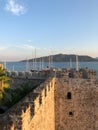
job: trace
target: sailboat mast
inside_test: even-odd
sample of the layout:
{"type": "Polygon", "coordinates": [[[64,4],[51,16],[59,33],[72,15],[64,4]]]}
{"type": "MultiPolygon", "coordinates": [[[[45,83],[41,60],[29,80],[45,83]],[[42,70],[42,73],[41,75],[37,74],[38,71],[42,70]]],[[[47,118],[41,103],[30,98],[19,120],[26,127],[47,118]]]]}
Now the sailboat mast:
{"type": "Polygon", "coordinates": [[[70,57],[70,70],[72,67],[72,59],[70,57]]]}
{"type": "Polygon", "coordinates": [[[42,56],[41,65],[43,71],[43,58],[42,56]]]}
{"type": "Polygon", "coordinates": [[[15,71],[14,64],[13,66],[13,71],[15,71]]]}
{"type": "Polygon", "coordinates": [[[76,55],[76,71],[79,71],[78,59],[78,55],[76,55]]]}
{"type": "Polygon", "coordinates": [[[35,71],[36,69],[36,47],[35,49],[35,71]]]}
{"type": "Polygon", "coordinates": [[[35,58],[34,60],[34,54],[32,52],[32,58],[33,56],[32,61],[33,64],[32,65],[32,70],[36,69],[35,68],[34,62],[35,58]]]}
{"type": "Polygon", "coordinates": [[[26,63],[26,72],[30,71],[29,70],[29,62],[27,58],[26,63]]]}
{"type": "Polygon", "coordinates": [[[51,65],[51,67],[53,67],[52,60],[52,54],[50,57],[51,65]]]}
{"type": "Polygon", "coordinates": [[[41,58],[40,56],[39,63],[39,70],[41,70],[41,58]]]}
{"type": "Polygon", "coordinates": [[[6,69],[6,60],[4,63],[4,69],[6,69]]]}
{"type": "Polygon", "coordinates": [[[49,54],[49,70],[50,68],[50,58],[51,58],[49,54]]]}

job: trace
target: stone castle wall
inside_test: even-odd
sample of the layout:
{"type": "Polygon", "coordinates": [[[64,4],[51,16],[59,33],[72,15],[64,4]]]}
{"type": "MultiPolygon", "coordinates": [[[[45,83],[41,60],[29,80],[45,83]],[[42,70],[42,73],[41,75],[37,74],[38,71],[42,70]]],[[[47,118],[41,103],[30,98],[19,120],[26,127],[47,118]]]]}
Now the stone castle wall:
{"type": "Polygon", "coordinates": [[[56,81],[55,94],[55,112],[56,118],[55,123],[56,121],[55,130],[98,130],[98,93],[97,88],[98,86],[93,79],[73,79],[68,79],[67,81],[66,77],[64,77],[56,81]]]}
{"type": "Polygon", "coordinates": [[[32,92],[30,93],[18,103],[11,108],[7,111],[4,114],[0,115],[0,130],[98,130],[98,83],[96,79],[94,78],[88,79],[84,79],[77,76],[77,74],[75,78],[69,78],[64,71],[63,75],[59,76],[59,78],[52,78],[47,80],[39,86],[32,92]]]}
{"type": "Polygon", "coordinates": [[[55,78],[47,80],[43,85],[43,83],[34,90],[34,92],[32,92],[29,94],[23,99],[22,100],[7,111],[4,114],[0,115],[0,130],[51,130],[49,129],[54,130],[55,128],[55,124],[54,107],[54,83],[55,78]]]}
{"type": "MultiPolygon", "coordinates": [[[[31,122],[30,125],[30,130],[54,130],[55,128],[55,124],[54,109],[54,80],[56,79],[54,79],[48,83],[46,81],[45,87],[46,85],[45,89],[43,89],[40,96],[42,97],[38,97],[35,101],[35,107],[36,105],[35,113],[34,117],[33,117],[31,122]]],[[[35,90],[35,93],[39,91],[40,90],[35,90]]],[[[41,86],[40,87],[41,89],[41,86]]]]}

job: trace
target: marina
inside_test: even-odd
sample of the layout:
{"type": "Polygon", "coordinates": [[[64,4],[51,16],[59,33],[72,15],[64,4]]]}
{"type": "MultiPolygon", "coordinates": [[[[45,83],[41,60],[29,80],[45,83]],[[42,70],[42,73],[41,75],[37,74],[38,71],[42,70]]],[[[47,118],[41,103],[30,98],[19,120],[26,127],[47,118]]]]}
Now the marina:
{"type": "MultiPolygon", "coordinates": [[[[26,62],[6,62],[6,66],[7,70],[12,71],[12,70],[19,71],[26,71],[26,62]]],[[[79,68],[86,68],[87,67],[94,70],[98,71],[98,62],[79,62],[79,68]]],[[[70,63],[68,62],[53,62],[52,65],[53,67],[60,68],[70,68],[70,63]]],[[[46,67],[50,64],[48,62],[44,62],[43,64],[43,68],[48,68],[46,67]]],[[[37,70],[40,70],[40,64],[42,63],[38,62],[36,64],[37,70]]],[[[74,68],[76,67],[76,62],[72,62],[72,66],[71,64],[72,68],[74,68]]],[[[29,62],[29,70],[31,70],[33,65],[32,66],[32,62],[29,62]]]]}

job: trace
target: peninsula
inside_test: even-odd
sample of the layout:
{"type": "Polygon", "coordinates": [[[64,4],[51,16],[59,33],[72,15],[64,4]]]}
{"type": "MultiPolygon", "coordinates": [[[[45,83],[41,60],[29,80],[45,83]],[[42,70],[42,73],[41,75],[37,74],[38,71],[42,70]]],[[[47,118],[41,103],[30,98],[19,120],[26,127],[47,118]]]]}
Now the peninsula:
{"type": "MultiPolygon", "coordinates": [[[[76,60],[76,55],[74,54],[68,54],[70,55],[64,54],[54,54],[56,55],[52,55],[40,57],[36,58],[36,62],[40,62],[42,58],[44,62],[49,62],[49,60],[53,61],[54,62],[69,62],[71,58],[72,63],[73,62],[77,61],[76,60]]],[[[85,55],[78,55],[78,61],[81,62],[91,62],[98,61],[98,59],[97,58],[93,58],[89,56],[85,55]]],[[[34,58],[28,60],[32,62],[34,60],[32,59],[34,58]]],[[[21,61],[23,62],[27,61],[25,60],[21,61]]]]}

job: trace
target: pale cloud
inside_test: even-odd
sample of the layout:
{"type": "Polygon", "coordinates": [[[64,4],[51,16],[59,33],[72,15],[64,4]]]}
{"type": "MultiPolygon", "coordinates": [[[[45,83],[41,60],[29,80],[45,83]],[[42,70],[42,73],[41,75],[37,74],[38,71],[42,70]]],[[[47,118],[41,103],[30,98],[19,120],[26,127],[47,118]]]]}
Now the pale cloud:
{"type": "Polygon", "coordinates": [[[27,44],[21,45],[17,44],[19,45],[15,45],[12,47],[17,48],[18,48],[22,50],[28,50],[26,51],[31,50],[35,49],[35,47],[31,45],[27,44]]]}
{"type": "Polygon", "coordinates": [[[27,45],[22,46],[25,48],[23,49],[27,49],[31,50],[35,48],[34,46],[26,44],[27,45]]]}
{"type": "Polygon", "coordinates": [[[3,51],[7,49],[5,46],[0,46],[0,51],[3,51]]]}
{"type": "Polygon", "coordinates": [[[7,3],[5,7],[6,10],[16,15],[20,15],[25,13],[26,11],[25,7],[19,4],[14,0],[7,0],[7,3]]]}

